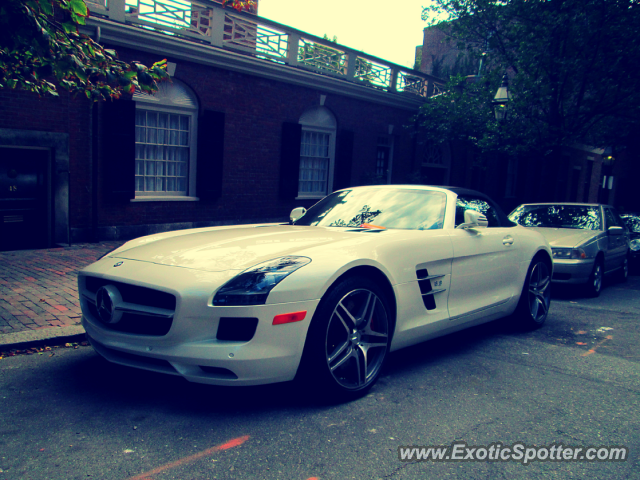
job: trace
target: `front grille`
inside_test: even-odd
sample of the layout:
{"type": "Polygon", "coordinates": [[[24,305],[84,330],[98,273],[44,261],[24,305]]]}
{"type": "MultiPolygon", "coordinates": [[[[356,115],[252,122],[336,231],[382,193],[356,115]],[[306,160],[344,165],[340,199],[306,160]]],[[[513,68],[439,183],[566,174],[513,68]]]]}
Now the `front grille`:
{"type": "Polygon", "coordinates": [[[140,305],[162,308],[171,310],[175,310],[176,304],[176,300],[175,296],[169,293],[160,291],[154,289],[108,280],[102,278],[86,276],[85,279],[85,285],[87,290],[95,294],[100,287],[107,285],[114,285],[121,293],[123,301],[140,305]]]}
{"type": "Polygon", "coordinates": [[[141,335],[160,336],[166,335],[169,331],[172,325],[173,318],[163,318],[151,317],[139,314],[129,313],[123,313],[121,320],[117,323],[113,324],[101,322],[96,307],[94,303],[88,302],[89,314],[104,327],[112,330],[121,332],[141,335]]]}
{"type": "Polygon", "coordinates": [[[169,293],[153,289],[95,277],[84,276],[84,288],[81,283],[81,301],[84,314],[107,329],[130,334],[156,336],[164,336],[170,331],[172,324],[176,306],[176,297],[169,293]],[[121,317],[116,323],[110,323],[101,319],[96,303],[97,293],[100,288],[107,286],[115,287],[122,298],[122,303],[113,307],[121,313],[121,317]]]}

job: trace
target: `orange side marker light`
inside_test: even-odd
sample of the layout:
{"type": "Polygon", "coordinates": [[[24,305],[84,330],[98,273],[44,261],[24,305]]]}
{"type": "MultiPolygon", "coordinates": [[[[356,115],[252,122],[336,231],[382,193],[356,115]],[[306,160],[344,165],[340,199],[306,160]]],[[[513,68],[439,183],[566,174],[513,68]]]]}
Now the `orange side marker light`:
{"type": "Polygon", "coordinates": [[[301,321],[306,317],[306,311],[296,312],[276,315],[273,320],[273,325],[277,325],[291,323],[301,321]]]}

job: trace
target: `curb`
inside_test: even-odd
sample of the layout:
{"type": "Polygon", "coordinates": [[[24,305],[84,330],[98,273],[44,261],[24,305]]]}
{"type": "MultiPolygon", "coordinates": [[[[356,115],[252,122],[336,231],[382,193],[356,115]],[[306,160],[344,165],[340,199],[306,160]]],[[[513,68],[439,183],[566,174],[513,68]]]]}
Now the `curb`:
{"type": "Polygon", "coordinates": [[[2,335],[0,337],[0,351],[5,351],[45,346],[51,346],[69,343],[81,342],[86,340],[86,334],[83,326],[70,326],[68,327],[54,327],[2,335]]]}

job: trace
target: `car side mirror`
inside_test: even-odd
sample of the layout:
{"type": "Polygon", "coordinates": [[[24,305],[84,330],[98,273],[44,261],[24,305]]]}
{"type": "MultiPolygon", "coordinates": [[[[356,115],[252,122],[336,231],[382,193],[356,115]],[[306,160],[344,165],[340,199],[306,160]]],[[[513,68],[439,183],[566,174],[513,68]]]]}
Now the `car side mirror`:
{"type": "Polygon", "coordinates": [[[612,235],[621,235],[624,233],[624,229],[622,227],[618,226],[612,226],[608,228],[608,233],[612,235]]]}
{"type": "Polygon", "coordinates": [[[292,210],[290,214],[290,223],[292,224],[300,218],[306,213],[306,209],[303,207],[297,207],[292,210]]]}
{"type": "Polygon", "coordinates": [[[475,210],[468,209],[464,213],[464,223],[455,227],[461,229],[470,229],[488,226],[488,221],[485,215],[475,210]]]}

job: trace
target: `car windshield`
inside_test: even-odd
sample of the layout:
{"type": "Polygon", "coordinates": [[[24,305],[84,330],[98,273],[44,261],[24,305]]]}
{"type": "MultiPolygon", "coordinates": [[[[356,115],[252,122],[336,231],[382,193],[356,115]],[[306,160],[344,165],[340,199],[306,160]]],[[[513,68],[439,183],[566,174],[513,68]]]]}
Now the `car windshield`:
{"type": "Polygon", "coordinates": [[[621,215],[622,220],[624,221],[628,229],[632,232],[636,233],[640,233],[640,216],[634,215],[621,215]]]}
{"type": "Polygon", "coordinates": [[[575,205],[521,205],[509,215],[509,219],[525,227],[562,228],[567,228],[593,230],[602,230],[602,220],[599,206],[575,205]]]}
{"type": "Polygon", "coordinates": [[[355,227],[422,230],[443,228],[446,199],[446,193],[435,191],[384,188],[356,189],[338,191],[326,197],[309,209],[304,216],[293,223],[297,225],[320,226],[333,227],[355,227]]]}

